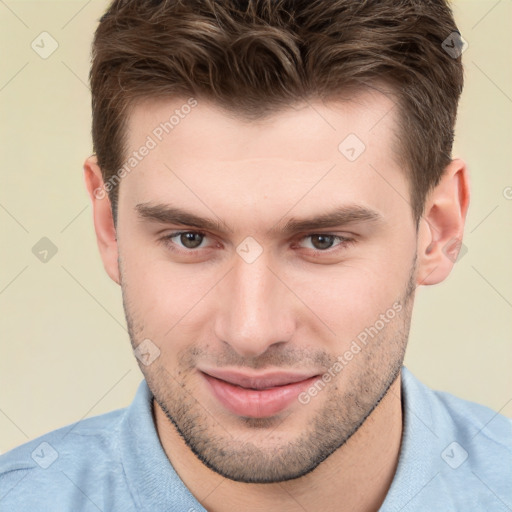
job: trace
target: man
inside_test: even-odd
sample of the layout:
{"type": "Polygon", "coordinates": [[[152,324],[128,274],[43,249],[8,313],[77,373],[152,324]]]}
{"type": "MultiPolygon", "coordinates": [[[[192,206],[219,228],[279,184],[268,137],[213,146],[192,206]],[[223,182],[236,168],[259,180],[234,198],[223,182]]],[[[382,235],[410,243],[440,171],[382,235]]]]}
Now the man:
{"type": "Polygon", "coordinates": [[[101,20],[94,39],[91,77],[94,154],[84,164],[86,186],[92,202],[99,249],[108,275],[121,286],[131,342],[144,378],[131,406],[63,428],[15,449],[0,458],[0,504],[3,510],[68,510],[279,511],[512,510],[512,428],[510,420],[486,408],[425,387],[402,366],[416,287],[439,283],[450,274],[461,241],[469,199],[466,163],[451,156],[457,105],[462,88],[461,39],[445,1],[260,0],[114,1],[101,20]]]}

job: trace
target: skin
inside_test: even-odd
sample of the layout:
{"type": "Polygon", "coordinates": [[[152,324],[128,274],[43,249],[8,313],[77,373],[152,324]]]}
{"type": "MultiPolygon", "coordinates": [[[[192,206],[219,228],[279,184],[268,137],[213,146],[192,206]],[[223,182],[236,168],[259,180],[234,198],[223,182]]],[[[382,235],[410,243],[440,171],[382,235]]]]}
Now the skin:
{"type": "MultiPolygon", "coordinates": [[[[92,202],[98,244],[107,274],[121,286],[132,347],[149,338],[161,353],[149,366],[138,363],[154,396],[154,421],[164,450],[182,480],[208,511],[223,511],[379,510],[392,481],[398,460],[402,431],[400,377],[416,286],[436,284],[446,278],[454,264],[444,248],[454,238],[461,239],[469,198],[467,169],[463,160],[451,160],[439,185],[428,195],[418,227],[412,214],[407,173],[396,164],[392,136],[399,122],[393,101],[382,93],[366,90],[339,101],[303,103],[259,122],[243,122],[203,100],[121,180],[117,228],[113,224],[109,200],[94,193],[104,183],[94,155],[84,163],[86,185],[92,202]],[[306,405],[297,400],[280,413],[264,418],[245,418],[228,411],[212,394],[199,370],[207,368],[230,368],[242,371],[297,370],[324,375],[362,332],[399,304],[400,310],[306,405]],[[358,220],[315,230],[285,233],[282,229],[290,219],[310,218],[338,208],[363,208],[376,214],[373,220],[358,220]],[[166,204],[220,222],[218,231],[141,218],[136,206],[166,204]],[[340,153],[337,145],[352,132],[367,148],[353,163],[340,153]],[[236,248],[250,235],[263,251],[251,264],[242,258],[236,248]],[[179,230],[204,233],[193,238],[200,247],[192,249],[180,235],[163,242],[164,238],[179,230]],[[318,233],[335,237],[317,238],[318,233]]],[[[134,107],[129,118],[129,149],[135,151],[164,119],[187,99],[142,102],[134,107]]]]}

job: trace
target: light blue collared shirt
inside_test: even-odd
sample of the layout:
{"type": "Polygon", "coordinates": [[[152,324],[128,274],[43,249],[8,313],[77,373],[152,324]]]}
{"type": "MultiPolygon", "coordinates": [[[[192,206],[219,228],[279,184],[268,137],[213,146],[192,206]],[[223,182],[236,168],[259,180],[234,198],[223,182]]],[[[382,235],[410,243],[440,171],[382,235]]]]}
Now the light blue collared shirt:
{"type": "MultiPolygon", "coordinates": [[[[205,510],[184,484],[171,465],[160,443],[152,417],[152,395],[144,379],[129,407],[84,420],[49,433],[14,449],[0,457],[0,512],[123,512],[148,511],[205,512],[205,510]]],[[[512,421],[486,407],[457,398],[447,393],[433,391],[421,383],[404,367],[402,371],[402,390],[404,425],[401,449],[396,474],[380,512],[442,511],[475,512],[512,512],[512,421]]]]}

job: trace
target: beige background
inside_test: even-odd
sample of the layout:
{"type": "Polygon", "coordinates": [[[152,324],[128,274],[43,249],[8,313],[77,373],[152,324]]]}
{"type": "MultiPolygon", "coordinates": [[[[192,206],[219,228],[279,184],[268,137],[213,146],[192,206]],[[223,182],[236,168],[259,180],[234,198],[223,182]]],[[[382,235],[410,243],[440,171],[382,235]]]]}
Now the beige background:
{"type": "MultiPolygon", "coordinates": [[[[0,73],[0,139],[1,143],[0,230],[1,241],[0,284],[0,453],[65,424],[129,404],[142,377],[131,353],[119,289],[104,272],[97,249],[88,197],[84,188],[82,162],[92,151],[90,135],[90,96],[87,84],[90,42],[97,20],[108,3],[104,1],[4,1],[0,2],[0,42],[2,47],[0,73]],[[58,49],[44,60],[30,46],[44,30],[58,42],[58,49]],[[31,249],[43,237],[49,238],[59,251],[45,263],[36,258],[31,249]]],[[[485,404],[512,417],[512,266],[512,172],[512,142],[511,1],[458,1],[453,5],[458,25],[469,45],[464,54],[466,84],[460,108],[454,156],[461,156],[468,162],[472,178],[473,193],[464,243],[468,250],[444,284],[419,290],[406,364],[427,385],[485,404]]]]}

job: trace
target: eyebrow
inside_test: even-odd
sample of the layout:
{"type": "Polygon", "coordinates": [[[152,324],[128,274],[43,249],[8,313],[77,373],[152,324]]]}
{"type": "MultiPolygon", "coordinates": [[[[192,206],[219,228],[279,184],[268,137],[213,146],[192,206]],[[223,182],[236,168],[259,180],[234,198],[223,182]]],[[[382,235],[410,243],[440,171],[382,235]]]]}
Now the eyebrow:
{"type": "Polygon", "coordinates": [[[135,207],[140,219],[163,223],[174,224],[179,224],[218,232],[227,231],[233,234],[233,230],[219,220],[204,218],[186,210],[168,205],[163,204],[139,203],[135,207]]]}
{"type": "MultiPolygon", "coordinates": [[[[270,234],[280,233],[286,235],[307,231],[311,232],[320,229],[331,228],[358,222],[374,222],[382,220],[381,214],[368,208],[357,205],[348,205],[308,218],[290,218],[282,228],[273,227],[269,230],[270,234]]],[[[212,231],[234,233],[233,229],[223,222],[215,219],[205,218],[184,209],[164,204],[139,203],[135,207],[140,219],[161,223],[176,224],[212,231]]]]}
{"type": "MultiPolygon", "coordinates": [[[[289,219],[281,231],[285,234],[290,234],[305,231],[314,231],[318,229],[332,228],[358,222],[374,222],[382,220],[382,216],[376,211],[357,205],[348,205],[336,208],[333,210],[310,218],[300,219],[293,218],[289,219]]],[[[274,228],[270,231],[275,232],[274,228]]]]}

